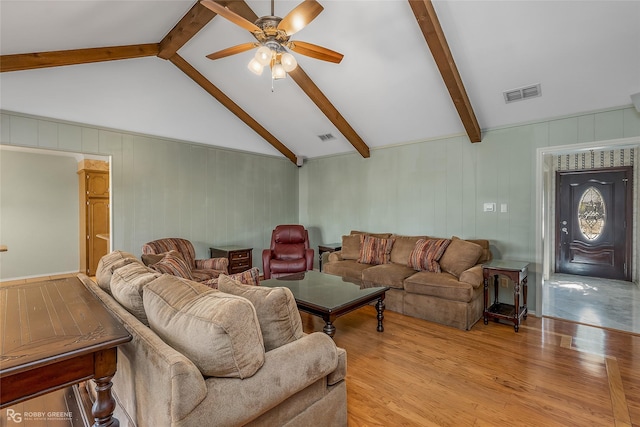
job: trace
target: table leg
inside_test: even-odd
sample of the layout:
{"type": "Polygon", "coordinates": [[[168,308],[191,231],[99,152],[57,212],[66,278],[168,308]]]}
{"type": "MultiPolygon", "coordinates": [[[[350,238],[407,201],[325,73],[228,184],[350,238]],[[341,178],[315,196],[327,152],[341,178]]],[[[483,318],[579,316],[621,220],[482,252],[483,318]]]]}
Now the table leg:
{"type": "Polygon", "coordinates": [[[378,322],[377,331],[379,332],[383,332],[384,330],[383,322],[385,305],[383,301],[384,299],[384,294],[383,296],[379,298],[376,304],[377,316],[378,322]]]}
{"type": "Polygon", "coordinates": [[[489,280],[487,276],[485,275],[483,282],[484,286],[484,303],[483,320],[485,325],[489,324],[488,323],[488,317],[487,312],[489,305],[489,297],[488,284],[489,280]]]}
{"type": "Polygon", "coordinates": [[[323,328],[323,332],[333,338],[335,334],[336,329],[332,322],[332,320],[330,316],[324,316],[323,319],[325,321],[325,325],[323,328]]]}
{"type": "Polygon", "coordinates": [[[111,380],[116,371],[116,363],[117,351],[115,347],[95,354],[94,359],[94,366],[97,397],[92,407],[92,414],[94,418],[94,422],[93,427],[119,427],[119,421],[113,417],[113,413],[116,406],[115,400],[111,393],[112,384],[111,380]]]}
{"type": "Polygon", "coordinates": [[[318,250],[319,254],[319,271],[322,272],[322,256],[323,252],[319,251],[318,250]]]}
{"type": "Polygon", "coordinates": [[[527,282],[527,277],[526,277],[522,279],[523,289],[523,297],[524,309],[523,318],[526,319],[527,317],[528,312],[527,303],[527,293],[528,289],[527,282]]]}
{"type": "Polygon", "coordinates": [[[514,305],[515,313],[514,326],[515,332],[518,332],[520,323],[520,304],[519,306],[520,300],[520,282],[521,281],[517,280],[514,283],[514,305]]]}

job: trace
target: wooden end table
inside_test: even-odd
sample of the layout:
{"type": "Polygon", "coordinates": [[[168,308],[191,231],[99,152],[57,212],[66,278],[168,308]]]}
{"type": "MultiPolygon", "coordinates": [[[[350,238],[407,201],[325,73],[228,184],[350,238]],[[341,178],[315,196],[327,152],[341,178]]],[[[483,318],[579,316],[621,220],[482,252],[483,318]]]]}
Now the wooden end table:
{"type": "Polygon", "coordinates": [[[493,318],[496,320],[503,319],[514,323],[515,332],[518,332],[520,324],[522,319],[527,317],[527,283],[528,269],[529,263],[516,261],[495,260],[483,265],[484,291],[484,325],[488,324],[488,319],[493,318]],[[500,274],[507,277],[514,283],[514,305],[509,304],[500,303],[498,298],[499,288],[498,278],[500,274]],[[489,306],[489,292],[488,288],[490,275],[494,277],[494,302],[489,306]],[[520,305],[520,298],[521,288],[522,286],[523,306],[520,305]]]}
{"type": "Polygon", "coordinates": [[[211,258],[227,258],[229,262],[228,269],[229,274],[234,274],[244,272],[252,267],[252,252],[253,248],[249,248],[237,246],[219,246],[210,248],[210,254],[211,258]]]}
{"type": "Polygon", "coordinates": [[[0,310],[4,318],[0,325],[3,344],[0,350],[0,409],[90,379],[96,382],[97,398],[92,407],[92,414],[95,420],[94,427],[119,427],[119,421],[113,417],[115,401],[111,394],[111,380],[116,371],[117,346],[133,339],[123,325],[115,320],[100,301],[82,283],[77,277],[10,286],[0,287],[0,310]]]}
{"type": "Polygon", "coordinates": [[[321,273],[322,269],[322,254],[326,252],[333,252],[341,250],[341,243],[328,243],[324,244],[320,244],[318,247],[319,261],[319,270],[321,273]]]}

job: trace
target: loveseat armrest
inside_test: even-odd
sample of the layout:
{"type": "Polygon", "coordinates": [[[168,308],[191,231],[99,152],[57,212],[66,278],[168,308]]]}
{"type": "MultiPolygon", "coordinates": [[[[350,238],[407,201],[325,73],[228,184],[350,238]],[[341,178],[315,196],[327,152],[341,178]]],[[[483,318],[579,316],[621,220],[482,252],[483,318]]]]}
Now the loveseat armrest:
{"type": "Polygon", "coordinates": [[[341,251],[335,251],[328,254],[327,262],[331,262],[342,261],[343,259],[341,253],[341,251]]]}
{"type": "Polygon", "coordinates": [[[228,272],[228,266],[229,262],[227,258],[223,257],[218,258],[200,259],[195,259],[196,269],[204,269],[215,270],[227,274],[228,272]]]}
{"type": "Polygon", "coordinates": [[[483,285],[483,273],[482,264],[478,264],[464,271],[460,274],[459,281],[462,282],[467,283],[472,285],[474,289],[479,287],[479,286],[483,285]]]}
{"type": "Polygon", "coordinates": [[[204,421],[209,425],[223,426],[232,425],[244,425],[268,410],[274,407],[310,385],[335,371],[339,364],[338,348],[329,336],[321,332],[316,332],[265,353],[265,363],[254,376],[245,379],[212,377],[206,379],[208,393],[207,397],[194,411],[191,415],[204,421]]]}

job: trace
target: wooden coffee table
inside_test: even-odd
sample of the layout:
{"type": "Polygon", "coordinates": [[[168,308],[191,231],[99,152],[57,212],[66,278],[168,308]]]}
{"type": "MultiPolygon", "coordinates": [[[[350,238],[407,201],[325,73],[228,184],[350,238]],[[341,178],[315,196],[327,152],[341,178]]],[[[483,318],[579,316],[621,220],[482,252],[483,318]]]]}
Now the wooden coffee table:
{"type": "Polygon", "coordinates": [[[0,346],[0,409],[92,378],[96,384],[97,398],[93,405],[92,412],[96,426],[118,427],[119,423],[112,415],[115,408],[115,401],[111,394],[111,380],[116,371],[117,346],[133,339],[128,331],[114,319],[98,299],[76,277],[26,284],[0,287],[0,311],[3,316],[0,327],[3,340],[0,346]]]}
{"type": "Polygon", "coordinates": [[[274,287],[285,287],[291,290],[296,301],[299,310],[321,317],[326,322],[323,331],[333,338],[336,329],[332,322],[337,318],[377,300],[376,305],[378,323],[377,332],[383,332],[384,304],[385,294],[389,287],[364,287],[357,281],[314,271],[308,271],[299,274],[261,281],[259,286],[274,287]]]}

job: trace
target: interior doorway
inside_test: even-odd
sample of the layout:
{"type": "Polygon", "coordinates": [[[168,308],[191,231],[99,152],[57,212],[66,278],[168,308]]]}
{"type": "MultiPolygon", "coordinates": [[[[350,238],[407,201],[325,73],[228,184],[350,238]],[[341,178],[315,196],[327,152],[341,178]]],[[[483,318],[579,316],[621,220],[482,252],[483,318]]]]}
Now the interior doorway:
{"type": "Polygon", "coordinates": [[[632,261],[631,254],[632,228],[632,166],[613,168],[556,172],[556,208],[555,217],[558,223],[556,227],[555,240],[556,245],[555,272],[585,276],[631,281],[632,261]]]}

